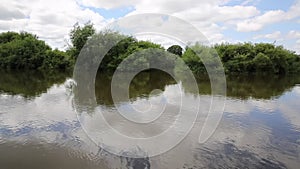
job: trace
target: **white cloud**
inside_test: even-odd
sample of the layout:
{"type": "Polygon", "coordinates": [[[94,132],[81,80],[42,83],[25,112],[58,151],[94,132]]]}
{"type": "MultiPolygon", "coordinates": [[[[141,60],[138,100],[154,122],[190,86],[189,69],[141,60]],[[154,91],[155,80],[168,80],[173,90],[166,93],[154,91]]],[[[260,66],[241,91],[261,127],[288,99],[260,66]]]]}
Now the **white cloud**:
{"type": "Polygon", "coordinates": [[[291,30],[291,32],[290,30],[287,36],[287,38],[292,39],[298,39],[299,38],[300,40],[300,31],[291,30]]]}
{"type": "Polygon", "coordinates": [[[24,26],[25,28],[29,20],[25,18],[22,19],[18,19],[6,20],[0,20],[0,30],[1,32],[10,30],[13,31],[18,31],[23,30],[24,26]]]}
{"type": "Polygon", "coordinates": [[[296,42],[296,43],[293,47],[294,50],[299,54],[300,54],[300,40],[299,38],[296,42]]]}
{"type": "Polygon", "coordinates": [[[274,10],[268,11],[263,14],[253,18],[242,21],[237,23],[237,31],[242,32],[248,32],[261,30],[264,26],[271,24],[276,23],[283,21],[295,19],[295,18],[300,17],[300,13],[299,11],[300,5],[300,1],[297,1],[294,5],[293,4],[287,12],[286,12],[282,10],[274,10]]]}
{"type": "Polygon", "coordinates": [[[260,12],[256,7],[252,6],[222,6],[224,7],[219,7],[218,12],[219,10],[218,18],[219,16],[219,21],[223,21],[239,19],[243,19],[252,17],[258,15],[260,12]]]}
{"type": "Polygon", "coordinates": [[[262,0],[246,0],[244,1],[243,1],[241,5],[244,5],[242,6],[252,4],[256,4],[262,0]]]}
{"type": "Polygon", "coordinates": [[[289,31],[285,37],[287,41],[288,40],[291,41],[293,45],[289,45],[288,47],[292,50],[296,51],[296,53],[300,54],[300,31],[290,30],[292,31],[289,31]]]}
{"type": "Polygon", "coordinates": [[[81,0],[80,3],[85,6],[101,8],[110,9],[118,8],[122,7],[131,6],[139,2],[138,0],[81,0]]]}
{"type": "Polygon", "coordinates": [[[250,6],[244,7],[246,6],[213,6],[209,4],[207,4],[205,8],[200,7],[191,9],[187,9],[183,11],[179,12],[176,12],[174,15],[184,19],[195,25],[211,42],[215,43],[224,40],[224,36],[221,32],[223,31],[223,27],[219,24],[224,24],[232,22],[236,21],[234,20],[245,19],[256,15],[260,13],[259,12],[255,7],[250,6]]]}
{"type": "MultiPolygon", "coordinates": [[[[290,20],[300,16],[298,10],[300,6],[299,2],[294,4],[287,12],[280,10],[268,11],[262,14],[256,7],[251,5],[256,4],[260,0],[249,0],[235,6],[228,6],[226,3],[233,0],[188,0],[184,1],[168,0],[161,1],[147,0],[129,0],[125,1],[109,0],[63,0],[59,1],[35,0],[4,0],[0,6],[0,32],[7,31],[16,31],[25,30],[36,34],[42,39],[54,47],[62,48],[65,44],[65,39],[67,39],[69,31],[76,22],[83,23],[91,20],[99,30],[107,23],[111,21],[104,18],[99,14],[85,7],[92,7],[110,9],[132,6],[135,10],[127,15],[131,15],[141,13],[159,13],[168,14],[186,20],[192,24],[208,38],[211,43],[215,43],[225,41],[239,41],[239,39],[230,40],[222,34],[224,30],[232,29],[235,27],[238,31],[245,32],[260,30],[266,25],[286,20],[290,20]]],[[[271,34],[264,37],[271,39],[279,35],[271,34]]]]}
{"type": "Polygon", "coordinates": [[[283,20],[284,18],[285,20],[285,14],[284,12],[280,10],[275,10],[277,11],[269,11],[262,15],[256,17],[252,19],[247,20],[237,23],[237,31],[241,32],[245,32],[256,31],[261,30],[265,25],[278,22],[283,20]]]}
{"type": "Polygon", "coordinates": [[[205,11],[206,9],[216,5],[223,2],[220,0],[213,0],[209,1],[203,0],[196,0],[176,1],[172,0],[156,1],[144,0],[140,0],[135,6],[137,12],[151,12],[151,13],[155,12],[167,14],[171,14],[190,9],[191,10],[196,8],[197,9],[202,9],[202,11],[205,11]]]}
{"type": "Polygon", "coordinates": [[[205,0],[198,0],[176,1],[172,0],[158,1],[153,1],[143,0],[138,2],[135,6],[136,10],[130,13],[129,15],[148,12],[153,13],[160,13],[167,14],[186,20],[192,24],[208,38],[211,43],[220,42],[226,40],[222,32],[227,27],[223,25],[229,23],[236,21],[234,20],[246,19],[258,15],[260,12],[256,7],[252,6],[230,6],[222,5],[228,1],[214,0],[209,1],[205,0]]]}
{"type": "Polygon", "coordinates": [[[3,20],[19,19],[25,18],[26,16],[27,15],[18,8],[19,7],[11,8],[7,8],[2,4],[0,4],[0,19],[3,20]]]}
{"type": "Polygon", "coordinates": [[[90,10],[82,8],[75,0],[62,0],[58,2],[54,1],[47,1],[31,0],[33,1],[26,0],[12,1],[4,0],[7,2],[4,2],[5,6],[0,6],[1,12],[1,15],[4,10],[5,14],[0,17],[0,31],[27,31],[36,34],[52,46],[62,49],[65,45],[65,40],[68,36],[68,34],[72,27],[76,22],[84,23],[90,20],[98,27],[104,26],[105,21],[103,17],[97,13],[90,10]]]}
{"type": "Polygon", "coordinates": [[[282,37],[280,36],[282,35],[280,31],[275,31],[275,32],[268,34],[262,35],[258,35],[253,38],[254,39],[262,39],[260,38],[273,39],[277,40],[282,37]]]}

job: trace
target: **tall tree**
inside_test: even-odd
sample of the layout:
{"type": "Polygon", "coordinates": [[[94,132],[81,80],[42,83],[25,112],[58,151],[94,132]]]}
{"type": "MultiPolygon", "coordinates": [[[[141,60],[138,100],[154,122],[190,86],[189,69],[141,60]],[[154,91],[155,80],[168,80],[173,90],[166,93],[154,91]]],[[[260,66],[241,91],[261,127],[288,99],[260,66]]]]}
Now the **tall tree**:
{"type": "Polygon", "coordinates": [[[95,30],[96,31],[92,23],[91,22],[87,22],[83,27],[76,23],[70,33],[70,37],[73,47],[68,50],[69,54],[70,54],[76,58],[79,54],[81,50],[87,42],[88,38],[95,34],[95,30]]]}

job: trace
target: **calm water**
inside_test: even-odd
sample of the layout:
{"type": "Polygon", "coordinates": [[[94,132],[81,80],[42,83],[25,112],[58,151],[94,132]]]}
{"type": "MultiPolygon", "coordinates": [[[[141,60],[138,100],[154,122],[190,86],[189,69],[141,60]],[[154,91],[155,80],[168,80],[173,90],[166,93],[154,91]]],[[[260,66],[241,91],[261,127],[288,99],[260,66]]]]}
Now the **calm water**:
{"type": "MultiPolygon", "coordinates": [[[[158,156],[138,159],[122,157],[111,154],[96,146],[84,132],[78,119],[83,118],[87,121],[97,117],[97,113],[77,116],[74,109],[74,93],[68,86],[67,78],[71,75],[65,74],[44,75],[44,73],[24,72],[0,72],[0,168],[7,169],[19,168],[32,169],[100,169],[131,168],[135,169],[150,168],[172,169],[179,168],[299,168],[300,156],[300,77],[269,77],[247,76],[232,76],[227,78],[227,97],[225,110],[222,120],[214,134],[205,144],[199,144],[197,139],[206,114],[200,114],[193,128],[189,134],[179,145],[167,152],[158,156]]],[[[130,102],[143,108],[143,101],[154,99],[161,95],[167,95],[174,99],[178,96],[173,91],[182,84],[176,82],[164,72],[153,71],[141,73],[132,80],[130,87],[130,102]],[[160,89],[158,93],[150,94],[154,89],[160,89]]],[[[100,108],[110,115],[116,113],[110,93],[110,84],[111,76],[106,74],[97,76],[95,87],[97,102],[96,108],[100,108]]],[[[122,128],[123,121],[118,121],[112,116],[109,120],[112,126],[125,133],[128,129],[133,136],[155,135],[167,128],[169,123],[174,120],[174,116],[167,113],[163,120],[158,120],[152,128],[131,126],[131,128],[122,128]]],[[[197,98],[201,98],[201,110],[205,111],[210,100],[210,84],[208,79],[204,77],[198,77],[199,93],[190,93],[188,89],[184,89],[183,99],[188,99],[191,105],[196,104],[197,98]]],[[[126,106],[129,102],[125,101],[121,103],[126,106]]]]}

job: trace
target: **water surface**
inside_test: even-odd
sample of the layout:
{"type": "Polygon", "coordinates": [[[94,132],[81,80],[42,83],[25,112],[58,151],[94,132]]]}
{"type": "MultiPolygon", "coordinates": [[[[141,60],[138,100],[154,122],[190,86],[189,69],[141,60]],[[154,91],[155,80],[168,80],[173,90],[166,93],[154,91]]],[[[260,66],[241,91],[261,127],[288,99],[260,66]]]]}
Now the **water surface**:
{"type": "MultiPolygon", "coordinates": [[[[300,77],[240,76],[233,76],[227,77],[227,97],[225,111],[222,119],[213,136],[204,144],[199,144],[197,140],[207,114],[200,113],[193,128],[187,137],[174,148],[167,152],[156,157],[134,159],[114,155],[95,145],[82,129],[74,108],[74,94],[68,86],[70,74],[59,73],[51,74],[32,72],[0,72],[0,168],[11,169],[11,168],[50,169],[57,168],[74,169],[138,168],[161,168],[165,169],[186,168],[298,168],[300,163],[300,81],[300,77]]],[[[100,109],[105,113],[109,123],[118,130],[136,137],[155,135],[165,130],[177,118],[170,110],[159,119],[152,123],[152,127],[138,127],[134,125],[124,128],[122,124],[127,123],[125,119],[119,119],[110,93],[110,86],[111,74],[98,74],[95,86],[95,93],[97,101],[96,109],[100,109]]],[[[130,93],[130,101],[123,101],[117,104],[127,105],[132,102],[143,109],[145,100],[155,100],[164,95],[175,103],[178,96],[175,91],[178,87],[182,87],[180,83],[176,83],[173,78],[160,71],[149,71],[138,74],[132,81],[129,89],[130,93]],[[160,89],[155,93],[151,92],[156,89],[160,89]]],[[[208,77],[198,76],[199,93],[193,93],[188,89],[184,89],[183,99],[189,100],[190,105],[196,104],[198,96],[201,100],[201,112],[208,110],[211,96],[210,83],[208,77]]],[[[84,116],[87,122],[98,116],[96,112],[84,116]]],[[[188,109],[189,105],[185,105],[187,113],[194,110],[188,109]]],[[[95,124],[96,127],[101,127],[101,124],[95,124]]]]}

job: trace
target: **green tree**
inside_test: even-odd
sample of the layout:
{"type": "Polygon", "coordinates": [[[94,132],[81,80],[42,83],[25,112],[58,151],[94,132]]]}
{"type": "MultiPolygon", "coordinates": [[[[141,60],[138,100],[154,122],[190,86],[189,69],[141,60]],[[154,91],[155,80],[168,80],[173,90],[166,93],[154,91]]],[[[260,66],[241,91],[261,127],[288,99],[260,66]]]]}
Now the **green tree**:
{"type": "Polygon", "coordinates": [[[37,36],[26,32],[17,33],[15,32],[6,32],[0,34],[0,68],[5,69],[35,69],[33,70],[40,69],[48,69],[46,70],[55,69],[66,69],[70,67],[71,63],[69,58],[66,53],[56,50],[52,51],[51,47],[47,45],[43,40],[39,40],[37,36]]]}
{"type": "Polygon", "coordinates": [[[206,72],[205,66],[204,65],[199,56],[198,57],[194,50],[197,50],[199,52],[200,52],[201,49],[198,46],[198,49],[194,46],[192,47],[186,47],[186,49],[182,56],[183,61],[187,64],[192,71],[196,73],[201,73],[206,72]]]}
{"type": "Polygon", "coordinates": [[[56,49],[54,50],[47,50],[46,53],[44,61],[41,68],[46,69],[59,70],[63,70],[67,69],[71,67],[72,62],[69,61],[71,60],[70,57],[64,52],[60,51],[56,49]]]}
{"type": "Polygon", "coordinates": [[[169,52],[179,56],[182,56],[182,52],[183,50],[181,46],[177,45],[173,45],[171,46],[166,50],[169,52]]]}
{"type": "Polygon", "coordinates": [[[70,33],[70,37],[71,41],[73,47],[70,48],[68,53],[69,53],[76,58],[77,58],[81,50],[84,46],[89,38],[90,37],[95,34],[95,30],[96,31],[92,23],[91,22],[87,22],[83,27],[76,23],[70,33]]]}
{"type": "Polygon", "coordinates": [[[266,43],[260,43],[254,44],[248,43],[230,44],[221,44],[213,46],[217,51],[225,67],[227,73],[249,73],[262,72],[262,71],[271,73],[276,74],[284,74],[291,73],[300,72],[298,66],[296,66],[300,64],[299,59],[299,55],[297,55],[293,52],[285,49],[281,46],[275,46],[274,44],[266,43]]]}
{"type": "Polygon", "coordinates": [[[110,71],[114,71],[122,61],[130,55],[134,53],[142,50],[151,48],[158,49],[162,49],[164,48],[160,45],[147,41],[139,41],[136,39],[130,36],[123,35],[117,32],[103,32],[105,33],[100,33],[95,35],[95,39],[120,39],[119,42],[108,51],[101,62],[99,69],[101,71],[106,70],[110,71]]]}
{"type": "Polygon", "coordinates": [[[7,68],[10,69],[36,69],[40,67],[43,63],[44,58],[45,54],[46,51],[51,49],[44,41],[38,40],[37,36],[26,32],[16,33],[8,32],[6,33],[2,33],[0,37],[1,38],[0,51],[0,58],[1,64],[0,62],[1,67],[7,68]]]}

